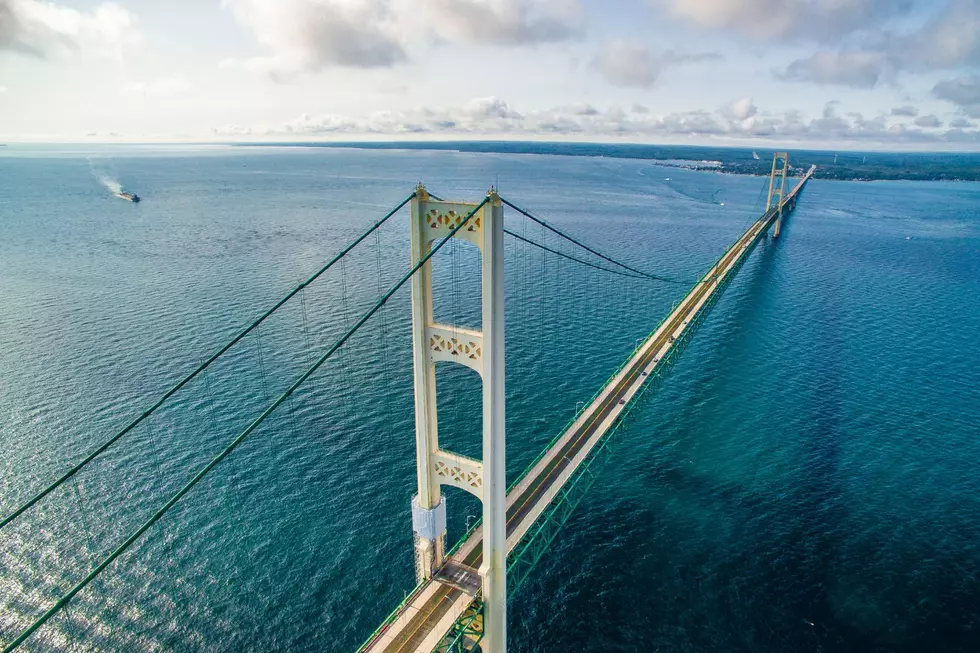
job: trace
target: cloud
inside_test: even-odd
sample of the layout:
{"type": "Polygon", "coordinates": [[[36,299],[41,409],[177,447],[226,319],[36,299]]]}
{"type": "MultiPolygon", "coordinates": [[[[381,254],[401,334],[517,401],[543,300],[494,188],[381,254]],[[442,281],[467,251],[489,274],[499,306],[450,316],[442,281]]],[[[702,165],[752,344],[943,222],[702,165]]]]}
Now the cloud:
{"type": "Polygon", "coordinates": [[[181,95],[186,93],[193,88],[192,84],[182,76],[173,76],[142,82],[136,82],[129,85],[125,88],[128,92],[153,96],[181,95]]]}
{"type": "Polygon", "coordinates": [[[490,97],[472,100],[460,110],[455,112],[450,121],[458,125],[460,129],[478,131],[484,129],[505,131],[513,129],[519,129],[523,124],[524,116],[515,110],[507,102],[495,97],[490,97]]]}
{"type": "Polygon", "coordinates": [[[270,75],[276,81],[283,81],[297,74],[315,72],[334,66],[365,69],[391,67],[409,60],[408,42],[418,48],[450,42],[512,45],[530,45],[574,38],[582,34],[579,0],[223,0],[224,6],[230,7],[239,23],[251,33],[268,54],[241,62],[226,59],[222,67],[242,65],[249,70],[270,75]]]}
{"type": "Polygon", "coordinates": [[[587,116],[592,116],[597,115],[601,112],[593,106],[587,103],[576,103],[574,104],[568,105],[561,107],[561,111],[572,115],[587,116]]]}
{"type": "Polygon", "coordinates": [[[974,118],[980,118],[980,73],[956,78],[941,80],[934,87],[932,92],[935,97],[951,102],[956,105],[967,115],[974,118]]]}
{"type": "Polygon", "coordinates": [[[592,68],[597,71],[610,83],[618,86],[649,87],[660,77],[663,69],[663,61],[645,48],[634,43],[620,40],[609,43],[594,57],[591,63],[592,68]]]}
{"type": "Polygon", "coordinates": [[[928,20],[924,26],[906,36],[890,40],[893,54],[907,67],[915,70],[927,69],[947,69],[963,65],[975,66],[980,65],[980,3],[975,0],[950,0],[940,11],[928,20]]]}
{"type": "Polygon", "coordinates": [[[297,137],[414,136],[429,138],[513,137],[524,138],[544,137],[647,140],[663,142],[714,139],[728,142],[742,140],[815,143],[902,144],[980,144],[980,130],[958,127],[945,132],[932,127],[925,130],[914,124],[891,124],[884,113],[867,119],[857,112],[839,115],[836,102],[827,103],[819,117],[808,119],[799,111],[790,111],[779,114],[761,112],[749,99],[736,100],[715,112],[697,111],[657,114],[652,111],[627,111],[615,106],[603,109],[590,105],[573,105],[522,113],[500,98],[488,97],[449,107],[422,107],[350,117],[328,114],[315,116],[304,114],[284,124],[258,127],[227,126],[213,131],[215,135],[240,138],[293,136],[297,137]]]}
{"type": "Polygon", "coordinates": [[[943,124],[937,116],[929,114],[919,117],[914,120],[914,124],[917,126],[927,128],[940,128],[943,124]]]}
{"type": "Polygon", "coordinates": [[[673,17],[699,27],[729,31],[753,41],[773,41],[806,40],[821,42],[835,42],[858,30],[874,26],[889,17],[906,13],[912,4],[907,0],[652,0],[655,7],[664,9],[673,17]]]}
{"type": "Polygon", "coordinates": [[[579,37],[582,33],[582,12],[577,0],[423,0],[423,11],[430,16],[430,23],[445,40],[498,44],[521,45],[559,41],[579,37]]]}
{"type": "Polygon", "coordinates": [[[43,59],[47,59],[82,52],[90,52],[97,55],[121,59],[125,47],[140,40],[137,17],[131,12],[112,2],[102,3],[87,13],[55,3],[38,0],[0,0],[0,51],[6,50],[43,59]]]}
{"type": "Polygon", "coordinates": [[[758,113],[758,109],[755,105],[750,97],[744,97],[731,102],[723,109],[723,113],[730,118],[739,121],[743,121],[753,117],[758,113]]]}
{"type": "Polygon", "coordinates": [[[656,53],[637,43],[624,40],[617,40],[608,43],[595,55],[590,64],[591,69],[598,71],[609,83],[617,86],[647,88],[653,85],[668,66],[678,65],[723,59],[719,53],[708,53],[682,54],[669,50],[662,53],[656,53]]]}
{"type": "Polygon", "coordinates": [[[783,71],[776,71],[775,76],[783,80],[843,85],[858,88],[873,88],[887,69],[888,61],[887,55],[879,52],[859,51],[818,51],[808,58],[794,61],[783,71]]]}
{"type": "Polygon", "coordinates": [[[915,117],[918,115],[919,111],[916,107],[909,105],[903,105],[905,106],[896,107],[892,108],[890,113],[894,116],[915,117]]]}
{"type": "Polygon", "coordinates": [[[811,126],[814,131],[840,137],[847,134],[852,128],[851,122],[847,119],[837,114],[836,108],[840,103],[837,101],[831,101],[826,103],[823,109],[821,117],[812,121],[811,126]]]}
{"type": "Polygon", "coordinates": [[[726,129],[718,117],[704,111],[692,111],[692,112],[668,114],[661,119],[660,125],[666,133],[684,135],[721,135],[726,133],[726,129]]]}
{"type": "Polygon", "coordinates": [[[816,43],[822,47],[810,56],[798,59],[776,73],[778,79],[869,88],[900,73],[977,68],[980,64],[980,0],[951,0],[929,3],[906,0],[648,0],[674,18],[698,27],[723,31],[752,42],[785,43],[816,43]]]}
{"type": "Polygon", "coordinates": [[[119,138],[122,136],[120,133],[113,131],[104,131],[90,130],[85,132],[85,136],[91,138],[107,138],[114,139],[119,138]]]}
{"type": "Polygon", "coordinates": [[[224,0],[224,4],[231,7],[237,20],[252,33],[258,42],[271,53],[267,56],[245,61],[246,68],[281,79],[297,73],[317,71],[329,66],[344,66],[358,68],[390,67],[406,59],[406,53],[394,24],[394,17],[386,0],[224,0]]]}
{"type": "Polygon", "coordinates": [[[461,106],[448,110],[425,107],[399,111],[381,111],[358,118],[351,118],[328,114],[317,116],[305,114],[280,126],[253,128],[230,126],[214,132],[235,135],[278,134],[389,134],[394,135],[411,134],[462,133],[513,133],[521,129],[524,116],[496,97],[477,98],[461,106]]]}
{"type": "Polygon", "coordinates": [[[9,91],[9,88],[5,86],[0,85],[0,93],[5,93],[9,91]]]}

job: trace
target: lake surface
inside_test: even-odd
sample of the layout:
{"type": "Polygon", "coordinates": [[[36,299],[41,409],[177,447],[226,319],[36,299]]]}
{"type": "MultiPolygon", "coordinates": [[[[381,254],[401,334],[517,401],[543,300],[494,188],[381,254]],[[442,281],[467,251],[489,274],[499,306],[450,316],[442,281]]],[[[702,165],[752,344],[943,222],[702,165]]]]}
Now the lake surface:
{"type": "MultiPolygon", "coordinates": [[[[594,487],[510,605],[510,649],[516,651],[974,651],[980,649],[980,279],[980,183],[811,181],[778,241],[762,241],[657,392],[646,396],[594,487]]],[[[126,423],[412,191],[419,179],[436,195],[477,202],[494,183],[503,196],[628,264],[680,281],[671,285],[607,274],[506,239],[508,477],[515,478],[762,209],[764,179],[657,167],[641,160],[508,154],[303,148],[9,146],[0,153],[0,510],[5,515],[126,423]],[[113,198],[103,181],[140,193],[140,205],[113,198]]],[[[262,426],[32,639],[24,650],[353,650],[414,585],[410,501],[415,485],[409,304],[407,286],[262,426]]],[[[84,471],[0,534],[0,643],[9,642],[145,520],[257,416],[409,268],[406,209],[299,295],[84,471]]],[[[480,386],[472,372],[439,365],[440,438],[446,448],[479,456],[480,386]]],[[[448,244],[434,261],[439,319],[479,326],[476,250],[448,244]]],[[[455,541],[480,511],[475,499],[449,488],[449,540],[455,541]]],[[[506,210],[508,229],[571,254],[555,237],[506,210]]]]}

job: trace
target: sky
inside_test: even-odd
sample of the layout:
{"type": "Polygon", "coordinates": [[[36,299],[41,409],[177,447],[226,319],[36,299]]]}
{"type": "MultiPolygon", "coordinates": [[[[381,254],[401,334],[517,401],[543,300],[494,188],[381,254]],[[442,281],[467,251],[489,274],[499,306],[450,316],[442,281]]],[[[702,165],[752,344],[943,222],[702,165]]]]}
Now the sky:
{"type": "Polygon", "coordinates": [[[980,0],[118,0],[0,0],[0,141],[128,142],[494,139],[828,147],[845,149],[980,150],[980,0]]]}

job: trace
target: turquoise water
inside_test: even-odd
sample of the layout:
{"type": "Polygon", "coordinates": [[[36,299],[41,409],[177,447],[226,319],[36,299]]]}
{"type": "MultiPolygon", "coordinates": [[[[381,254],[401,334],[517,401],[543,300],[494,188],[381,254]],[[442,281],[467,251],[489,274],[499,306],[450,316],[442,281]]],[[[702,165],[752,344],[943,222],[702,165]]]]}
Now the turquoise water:
{"type": "MultiPolygon", "coordinates": [[[[706,321],[660,391],[646,400],[591,493],[510,607],[511,650],[816,651],[977,650],[980,646],[980,479],[974,467],[980,451],[980,183],[810,183],[781,240],[762,243],[706,321]]],[[[476,201],[490,186],[584,240],[642,268],[693,282],[757,215],[763,179],[652,167],[638,160],[473,153],[247,148],[7,148],[0,157],[0,510],[3,515],[129,419],[423,181],[437,194],[476,201]],[[113,178],[145,199],[138,206],[113,198],[98,178],[113,178]]],[[[356,647],[413,585],[409,501],[415,487],[409,319],[406,288],[290,401],[31,641],[28,650],[349,650],[356,647]]],[[[272,400],[408,267],[406,218],[402,214],[284,309],[86,471],[0,535],[0,641],[7,642],[144,520],[272,400]]],[[[508,475],[514,478],[688,288],[605,275],[509,241],[507,248],[508,475]]],[[[440,436],[450,449],[479,452],[479,386],[473,374],[439,366],[440,436]]],[[[462,246],[441,252],[436,262],[438,315],[477,326],[474,252],[462,246]]],[[[450,540],[459,536],[479,509],[470,496],[450,492],[450,540]]],[[[547,236],[509,212],[508,228],[544,243],[547,236]]]]}

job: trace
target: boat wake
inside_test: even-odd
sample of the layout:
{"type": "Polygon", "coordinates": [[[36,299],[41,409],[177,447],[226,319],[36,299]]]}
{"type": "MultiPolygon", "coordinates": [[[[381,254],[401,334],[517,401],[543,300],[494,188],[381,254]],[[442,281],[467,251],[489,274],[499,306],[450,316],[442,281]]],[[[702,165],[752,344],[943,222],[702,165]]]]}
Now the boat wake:
{"type": "Polygon", "coordinates": [[[91,156],[87,158],[93,177],[99,181],[108,191],[114,195],[118,195],[122,193],[122,187],[115,173],[115,167],[111,161],[100,160],[97,162],[91,156]]]}
{"type": "Polygon", "coordinates": [[[122,186],[117,180],[107,176],[99,176],[98,178],[101,184],[114,195],[120,195],[122,192],[122,186]]]}
{"type": "Polygon", "coordinates": [[[140,198],[137,194],[133,193],[124,192],[121,184],[118,180],[114,170],[115,168],[111,161],[106,163],[100,162],[98,167],[92,157],[88,157],[88,160],[92,174],[113,196],[132,202],[139,202],[140,198]],[[112,174],[104,170],[105,166],[112,169],[112,174]]]}

